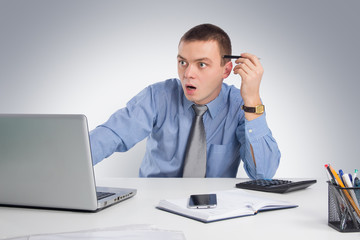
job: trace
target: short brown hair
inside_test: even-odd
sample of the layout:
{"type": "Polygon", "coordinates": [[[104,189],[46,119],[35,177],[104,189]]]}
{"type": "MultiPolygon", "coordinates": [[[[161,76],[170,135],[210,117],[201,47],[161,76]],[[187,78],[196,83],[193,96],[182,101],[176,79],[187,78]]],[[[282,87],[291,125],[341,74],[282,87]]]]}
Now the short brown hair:
{"type": "Polygon", "coordinates": [[[231,60],[227,59],[223,59],[223,55],[231,55],[232,50],[231,45],[231,41],[229,37],[226,32],[219,27],[212,24],[202,24],[194,27],[189,30],[184,34],[180,40],[180,43],[184,41],[184,42],[191,41],[210,41],[212,40],[217,42],[220,50],[221,61],[221,65],[223,65],[227,62],[231,60]]]}

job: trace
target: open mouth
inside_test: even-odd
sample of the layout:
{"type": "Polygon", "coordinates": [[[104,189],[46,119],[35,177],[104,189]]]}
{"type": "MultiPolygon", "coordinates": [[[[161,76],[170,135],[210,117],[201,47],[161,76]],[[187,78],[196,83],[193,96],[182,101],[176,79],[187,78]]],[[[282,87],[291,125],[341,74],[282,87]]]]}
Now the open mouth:
{"type": "Polygon", "coordinates": [[[196,87],[191,85],[187,85],[186,88],[189,90],[195,90],[196,88],[196,87]]]}

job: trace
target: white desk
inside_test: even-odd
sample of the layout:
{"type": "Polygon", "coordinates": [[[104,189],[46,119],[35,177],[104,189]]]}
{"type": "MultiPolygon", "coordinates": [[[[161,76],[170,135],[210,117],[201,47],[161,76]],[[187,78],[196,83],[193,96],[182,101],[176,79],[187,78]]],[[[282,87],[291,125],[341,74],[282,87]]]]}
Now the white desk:
{"type": "Polygon", "coordinates": [[[98,185],[106,185],[118,187],[138,188],[137,196],[97,213],[87,213],[0,207],[0,239],[26,235],[75,231],[134,224],[153,224],[161,229],[180,230],[185,234],[186,239],[274,239],[336,239],[360,239],[360,233],[339,233],[327,225],[327,184],[323,181],[319,181],[308,189],[285,194],[274,194],[251,191],[252,193],[289,201],[298,204],[298,208],[265,212],[252,216],[238,218],[205,224],[194,220],[159,210],[155,208],[159,200],[166,198],[179,198],[196,193],[206,193],[212,191],[232,189],[240,179],[156,179],[125,178],[121,179],[104,179],[98,180],[98,185]]]}

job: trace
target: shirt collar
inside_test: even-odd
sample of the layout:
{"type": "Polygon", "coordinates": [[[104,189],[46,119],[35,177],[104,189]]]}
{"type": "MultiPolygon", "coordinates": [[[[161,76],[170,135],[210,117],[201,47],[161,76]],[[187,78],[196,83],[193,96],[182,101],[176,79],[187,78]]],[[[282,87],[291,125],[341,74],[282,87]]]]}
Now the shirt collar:
{"type": "MultiPolygon", "coordinates": [[[[207,104],[206,104],[208,108],[208,112],[211,118],[215,118],[219,111],[222,109],[225,102],[224,91],[224,83],[218,96],[213,100],[207,104]]],[[[190,101],[186,98],[185,94],[183,92],[183,105],[185,109],[189,109],[194,103],[190,101]]]]}
{"type": "Polygon", "coordinates": [[[184,109],[187,109],[188,110],[194,103],[188,100],[185,95],[183,91],[183,96],[182,94],[183,99],[183,103],[184,109]]]}

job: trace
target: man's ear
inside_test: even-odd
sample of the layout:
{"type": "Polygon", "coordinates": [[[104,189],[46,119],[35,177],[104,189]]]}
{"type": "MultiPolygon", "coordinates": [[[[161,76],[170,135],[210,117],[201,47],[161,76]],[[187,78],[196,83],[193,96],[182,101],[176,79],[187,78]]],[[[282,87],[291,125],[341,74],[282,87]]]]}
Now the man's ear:
{"type": "Polygon", "coordinates": [[[227,78],[230,74],[232,70],[233,66],[231,61],[230,61],[226,63],[224,67],[223,79],[227,78]]]}

